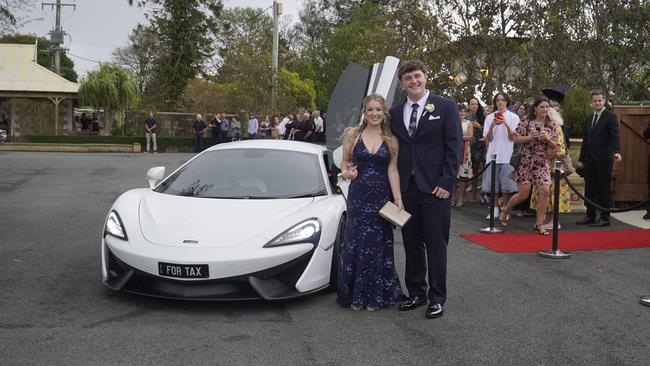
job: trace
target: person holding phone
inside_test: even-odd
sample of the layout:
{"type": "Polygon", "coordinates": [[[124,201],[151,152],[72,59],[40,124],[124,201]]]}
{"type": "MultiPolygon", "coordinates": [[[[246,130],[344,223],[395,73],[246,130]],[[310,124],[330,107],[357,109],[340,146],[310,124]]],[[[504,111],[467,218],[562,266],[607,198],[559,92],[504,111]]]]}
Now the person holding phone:
{"type": "MultiPolygon", "coordinates": [[[[513,131],[518,126],[520,121],[518,116],[507,109],[511,102],[511,98],[507,93],[499,92],[493,97],[493,106],[495,111],[486,117],[483,131],[483,135],[487,143],[486,164],[490,162],[494,153],[496,156],[495,193],[497,196],[501,195],[502,204],[508,201],[509,197],[517,191],[517,186],[513,180],[509,177],[513,169],[510,162],[514,147],[513,138],[514,134],[513,131]]],[[[491,169],[486,169],[482,182],[482,192],[488,195],[491,191],[491,169]]],[[[498,216],[498,209],[496,206],[494,216],[498,216]]],[[[489,219],[489,215],[485,219],[489,219]]]]}
{"type": "Polygon", "coordinates": [[[550,235],[544,226],[545,215],[551,184],[551,170],[548,160],[549,152],[555,153],[559,147],[558,140],[558,135],[553,123],[548,116],[548,112],[550,105],[548,98],[544,96],[538,96],[534,103],[527,121],[521,121],[515,130],[514,142],[521,144],[521,158],[519,166],[509,176],[518,184],[518,192],[511,197],[500,213],[499,220],[504,227],[508,222],[508,214],[514,206],[526,199],[533,185],[537,187],[537,203],[536,222],[532,232],[542,235],[550,235]]]}

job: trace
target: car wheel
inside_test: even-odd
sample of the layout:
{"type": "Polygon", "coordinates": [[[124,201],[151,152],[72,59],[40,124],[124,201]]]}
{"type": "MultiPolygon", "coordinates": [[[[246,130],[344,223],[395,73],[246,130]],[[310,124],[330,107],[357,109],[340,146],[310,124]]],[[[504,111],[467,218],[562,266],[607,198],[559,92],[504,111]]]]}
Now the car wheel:
{"type": "Polygon", "coordinates": [[[338,274],[341,262],[341,251],[345,229],[346,221],[346,216],[347,215],[343,214],[340,220],[337,233],[335,242],[333,248],[331,267],[330,276],[330,288],[333,292],[337,290],[338,274]]]}

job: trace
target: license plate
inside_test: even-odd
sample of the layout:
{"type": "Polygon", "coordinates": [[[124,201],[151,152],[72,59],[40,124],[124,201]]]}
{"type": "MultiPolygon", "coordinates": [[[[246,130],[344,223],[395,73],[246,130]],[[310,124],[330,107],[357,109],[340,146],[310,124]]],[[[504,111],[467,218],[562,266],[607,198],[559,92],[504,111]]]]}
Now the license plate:
{"type": "Polygon", "coordinates": [[[209,278],[208,265],[202,264],[196,264],[190,265],[182,264],[178,264],[159,262],[159,274],[162,276],[180,278],[209,278]]]}

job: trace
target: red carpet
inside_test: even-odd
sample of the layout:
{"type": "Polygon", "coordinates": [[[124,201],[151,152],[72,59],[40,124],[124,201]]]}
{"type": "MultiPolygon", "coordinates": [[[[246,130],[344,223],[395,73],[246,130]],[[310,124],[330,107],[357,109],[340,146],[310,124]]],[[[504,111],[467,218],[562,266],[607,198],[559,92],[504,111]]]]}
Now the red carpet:
{"type": "MultiPolygon", "coordinates": [[[[560,232],[558,238],[558,249],[565,251],[601,250],[608,249],[626,249],[631,248],[650,247],[650,229],[635,229],[630,230],[591,231],[585,232],[560,232]]],[[[546,236],[534,234],[497,234],[465,233],[460,236],[498,252],[535,252],[552,249],[552,235],[546,236]]]]}

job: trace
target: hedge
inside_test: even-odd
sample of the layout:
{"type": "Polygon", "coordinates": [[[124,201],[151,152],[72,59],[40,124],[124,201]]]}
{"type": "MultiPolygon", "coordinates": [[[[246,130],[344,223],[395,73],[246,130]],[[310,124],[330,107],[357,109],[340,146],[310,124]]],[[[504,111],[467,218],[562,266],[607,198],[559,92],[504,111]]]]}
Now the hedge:
{"type": "MultiPolygon", "coordinates": [[[[145,137],[111,136],[81,135],[25,135],[19,137],[11,136],[8,141],[13,142],[40,143],[56,143],[79,144],[128,144],[139,143],[143,146],[147,145],[145,137]]],[[[157,140],[158,145],[162,146],[189,147],[193,147],[193,139],[180,137],[158,137],[157,140]]],[[[204,138],[204,145],[210,145],[210,138],[204,138]]]]}

